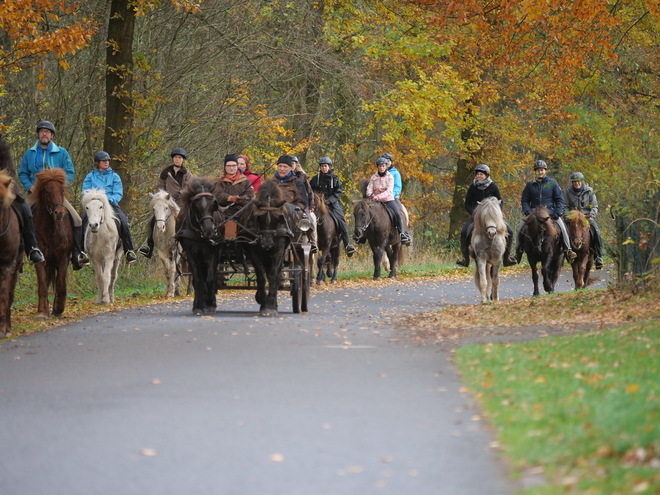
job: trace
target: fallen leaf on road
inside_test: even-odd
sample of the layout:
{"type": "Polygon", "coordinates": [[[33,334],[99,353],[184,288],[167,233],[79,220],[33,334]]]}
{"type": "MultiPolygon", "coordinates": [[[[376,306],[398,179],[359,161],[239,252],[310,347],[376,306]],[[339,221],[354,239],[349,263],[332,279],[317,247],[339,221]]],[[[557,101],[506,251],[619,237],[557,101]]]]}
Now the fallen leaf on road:
{"type": "Polygon", "coordinates": [[[144,449],[140,449],[139,453],[144,456],[156,456],[157,454],[156,450],[151,448],[142,448],[144,449]]]}
{"type": "Polygon", "coordinates": [[[280,463],[284,461],[284,457],[282,454],[278,453],[272,453],[269,458],[271,462],[273,462],[280,463]]]}

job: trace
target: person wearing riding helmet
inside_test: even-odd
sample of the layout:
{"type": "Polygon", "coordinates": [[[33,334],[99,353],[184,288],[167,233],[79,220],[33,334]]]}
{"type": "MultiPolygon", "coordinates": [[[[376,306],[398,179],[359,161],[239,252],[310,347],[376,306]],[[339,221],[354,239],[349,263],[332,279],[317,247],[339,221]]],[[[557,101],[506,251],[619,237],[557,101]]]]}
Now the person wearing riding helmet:
{"type": "MultiPolygon", "coordinates": [[[[565,224],[562,219],[564,211],[564,199],[561,189],[555,179],[547,177],[547,165],[545,161],[541,160],[537,160],[534,164],[534,170],[536,175],[536,179],[527,183],[522,193],[521,202],[522,210],[525,216],[529,215],[532,209],[537,206],[542,205],[546,207],[550,215],[559,227],[562,235],[562,240],[564,245],[566,258],[571,264],[577,256],[570,246],[570,241],[565,224]]],[[[523,237],[526,224],[522,223],[517,235],[516,260],[520,263],[523,253],[524,244],[523,237]]]]}
{"type": "MultiPolygon", "coordinates": [[[[184,166],[184,162],[187,158],[187,152],[182,148],[174,148],[170,153],[172,164],[166,167],[162,170],[158,180],[156,190],[162,190],[168,192],[177,205],[179,205],[181,192],[194,175],[184,166]]],[[[156,220],[152,214],[147,229],[148,236],[146,241],[138,250],[139,253],[148,258],[152,257],[154,245],[153,236],[153,232],[156,220]]]]}
{"type": "MultiPolygon", "coordinates": [[[[394,177],[394,186],[393,191],[394,201],[396,202],[400,212],[404,212],[405,210],[407,220],[407,211],[403,205],[400,200],[400,195],[402,191],[402,178],[400,172],[396,168],[393,162],[393,154],[387,152],[380,155],[387,160],[388,164],[388,170],[390,174],[394,177]]],[[[410,232],[406,229],[407,236],[410,237],[410,232]]],[[[406,244],[410,244],[407,241],[406,244]]]]}
{"type": "Polygon", "coordinates": [[[317,244],[317,220],[315,212],[316,203],[316,199],[309,182],[309,178],[305,171],[302,168],[296,155],[290,155],[294,165],[294,173],[305,186],[309,202],[309,208],[306,212],[311,224],[311,240],[313,247],[313,251],[315,252],[317,244]]]}
{"type": "MultiPolygon", "coordinates": [[[[473,214],[479,202],[489,197],[494,197],[501,201],[503,201],[498,187],[492,180],[490,176],[490,168],[484,164],[479,164],[474,171],[475,176],[466,194],[465,203],[465,209],[471,215],[462,229],[460,238],[462,258],[456,261],[459,266],[468,267],[470,260],[469,251],[474,220],[473,214]]],[[[513,235],[513,231],[510,226],[506,222],[507,230],[506,246],[503,256],[503,266],[512,266],[517,264],[517,260],[510,254],[512,245],[513,235]]],[[[503,208],[503,202],[500,202],[500,208],[503,208]]]]}
{"type": "Polygon", "coordinates": [[[20,191],[18,187],[18,182],[13,158],[9,144],[5,141],[0,132],[0,170],[5,170],[9,176],[14,180],[12,190],[15,196],[12,205],[16,213],[21,219],[20,223],[23,225],[22,235],[24,251],[30,261],[34,264],[42,263],[45,261],[43,253],[38,249],[31,208],[27,204],[25,198],[20,191]]]}
{"type": "Polygon", "coordinates": [[[356,250],[355,246],[350,243],[349,234],[340,199],[343,192],[341,183],[337,175],[332,172],[332,160],[328,157],[322,157],[319,162],[320,170],[310,181],[310,185],[312,190],[323,195],[325,204],[326,204],[329,212],[336,222],[339,228],[340,234],[344,243],[346,254],[350,257],[354,254],[356,250]]]}
{"type": "Polygon", "coordinates": [[[376,161],[377,172],[370,178],[365,195],[373,200],[384,203],[393,212],[400,235],[400,239],[403,244],[410,243],[411,240],[409,234],[405,231],[399,209],[394,197],[393,191],[394,187],[394,178],[388,170],[388,160],[381,156],[376,161]]]}
{"type": "MultiPolygon", "coordinates": [[[[110,168],[110,155],[104,151],[99,151],[94,156],[94,164],[95,168],[87,175],[83,182],[82,189],[83,194],[90,189],[99,189],[104,190],[116,216],[119,220],[119,232],[127,262],[130,264],[138,260],[133,250],[133,246],[128,219],[119,206],[119,203],[123,197],[123,186],[120,176],[110,168]]],[[[86,212],[83,216],[83,226],[86,227],[88,222],[86,212]]]]}
{"type": "Polygon", "coordinates": [[[580,172],[576,172],[570,175],[571,185],[567,187],[564,193],[567,210],[579,210],[589,219],[592,242],[592,246],[594,253],[594,265],[596,270],[602,269],[603,265],[603,255],[602,248],[603,244],[601,234],[595,219],[598,212],[598,204],[596,196],[593,189],[585,181],[584,175],[580,172]]]}
{"type": "MultiPolygon", "coordinates": [[[[61,168],[66,172],[68,185],[72,183],[75,175],[73,163],[68,152],[65,148],[56,145],[53,141],[56,131],[54,125],[49,121],[41,121],[36,128],[38,139],[34,146],[28,149],[23,156],[19,169],[18,176],[28,194],[27,202],[30,207],[37,200],[29,196],[33,191],[37,173],[45,169],[56,168],[61,168]]],[[[71,261],[74,270],[78,270],[90,264],[88,257],[83,251],[83,241],[82,219],[74,207],[65,198],[64,205],[68,212],[72,226],[74,238],[71,261]]]]}
{"type": "Polygon", "coordinates": [[[248,177],[240,172],[238,166],[238,157],[234,154],[227,154],[224,158],[224,173],[214,181],[214,187],[213,194],[221,207],[226,208],[224,212],[226,216],[231,216],[235,214],[254,197],[254,189],[248,177]]]}
{"type": "Polygon", "coordinates": [[[255,193],[257,192],[261,183],[262,177],[259,175],[253,173],[250,169],[251,165],[250,160],[248,156],[243,154],[244,155],[238,155],[237,159],[238,161],[238,167],[239,171],[249,179],[253,188],[255,193]]]}

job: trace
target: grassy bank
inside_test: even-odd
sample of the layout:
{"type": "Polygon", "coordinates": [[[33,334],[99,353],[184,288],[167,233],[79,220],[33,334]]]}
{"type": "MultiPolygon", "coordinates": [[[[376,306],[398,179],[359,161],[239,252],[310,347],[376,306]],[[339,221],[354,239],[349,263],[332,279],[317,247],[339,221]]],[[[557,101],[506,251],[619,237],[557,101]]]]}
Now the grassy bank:
{"type": "Polygon", "coordinates": [[[654,321],[600,331],[514,344],[476,345],[459,348],[456,353],[457,364],[470,390],[474,391],[495,428],[499,442],[515,468],[522,474],[527,470],[544,474],[548,484],[524,490],[526,494],[605,494],[660,493],[660,361],[660,324],[654,321]]]}

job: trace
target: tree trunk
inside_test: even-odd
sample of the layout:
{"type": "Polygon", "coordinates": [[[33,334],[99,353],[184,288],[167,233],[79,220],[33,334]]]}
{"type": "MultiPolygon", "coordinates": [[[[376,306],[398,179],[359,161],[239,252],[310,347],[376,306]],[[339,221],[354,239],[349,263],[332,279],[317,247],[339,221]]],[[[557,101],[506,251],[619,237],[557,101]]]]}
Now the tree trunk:
{"type": "MultiPolygon", "coordinates": [[[[470,216],[464,208],[466,192],[471,182],[474,156],[468,154],[458,159],[452,205],[450,213],[449,239],[459,239],[462,227],[470,216]]],[[[461,134],[462,143],[467,143],[472,137],[472,131],[469,129],[464,129],[461,134]]]]}
{"type": "Polygon", "coordinates": [[[108,152],[112,158],[112,168],[122,179],[124,194],[121,204],[123,210],[125,204],[130,203],[130,195],[131,177],[127,167],[130,149],[130,140],[133,123],[133,97],[132,93],[133,73],[133,57],[132,53],[135,22],[135,12],[129,0],[112,0],[108,31],[108,44],[106,56],[107,65],[106,80],[106,124],[104,136],[104,150],[108,152]]]}

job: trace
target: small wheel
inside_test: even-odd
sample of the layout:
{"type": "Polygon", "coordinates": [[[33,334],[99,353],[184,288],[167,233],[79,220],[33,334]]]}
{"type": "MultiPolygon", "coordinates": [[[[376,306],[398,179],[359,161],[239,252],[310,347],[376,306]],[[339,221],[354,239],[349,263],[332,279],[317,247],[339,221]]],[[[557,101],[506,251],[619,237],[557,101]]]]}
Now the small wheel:
{"type": "Polygon", "coordinates": [[[308,312],[308,307],[310,299],[310,294],[312,282],[312,271],[310,261],[310,257],[308,253],[304,253],[303,261],[304,263],[301,275],[302,279],[302,283],[301,308],[302,312],[308,312]]]}

